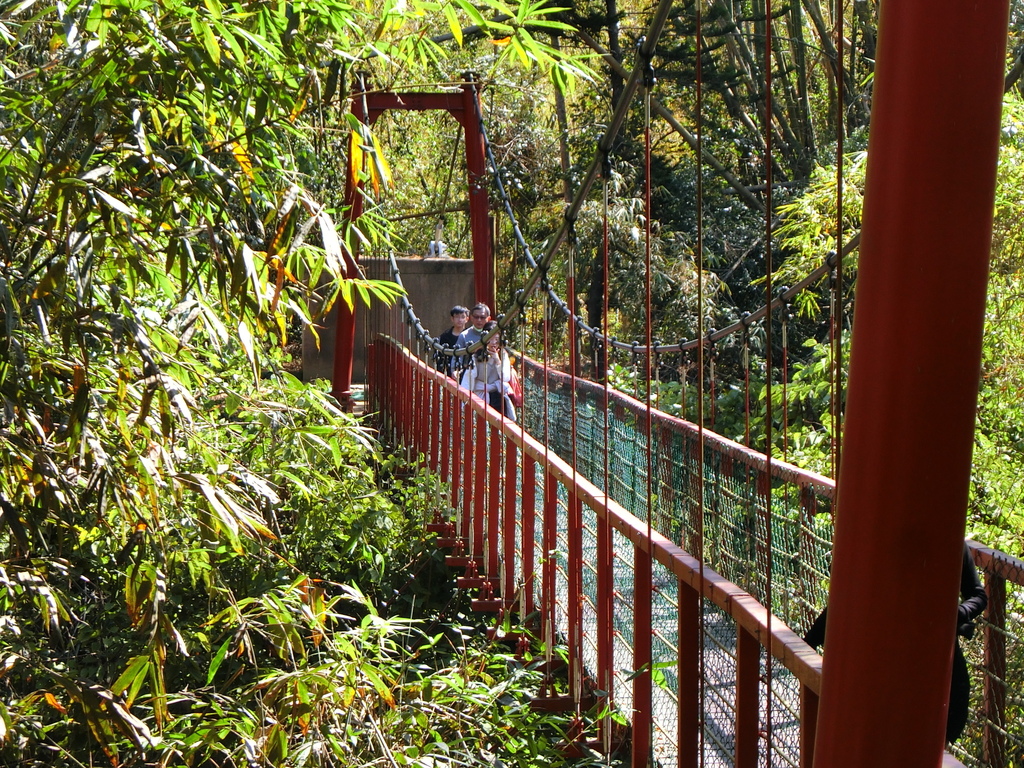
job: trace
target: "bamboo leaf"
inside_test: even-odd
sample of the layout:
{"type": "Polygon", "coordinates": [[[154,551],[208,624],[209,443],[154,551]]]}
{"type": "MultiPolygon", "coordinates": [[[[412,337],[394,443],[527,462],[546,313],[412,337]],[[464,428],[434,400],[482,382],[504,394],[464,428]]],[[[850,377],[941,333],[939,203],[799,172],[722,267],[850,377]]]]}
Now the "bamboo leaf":
{"type": "Polygon", "coordinates": [[[239,340],[249,362],[254,382],[258,383],[259,379],[259,373],[252,334],[247,323],[244,320],[239,322],[238,329],[238,334],[239,340]]]}
{"type": "Polygon", "coordinates": [[[487,21],[477,8],[475,4],[469,0],[454,0],[459,7],[468,17],[474,25],[486,27],[488,23],[487,21]]]}
{"type": "Polygon", "coordinates": [[[350,174],[349,183],[353,189],[359,186],[362,169],[365,163],[361,140],[356,131],[352,130],[350,133],[349,146],[349,159],[350,174]]]}
{"type": "Polygon", "coordinates": [[[93,188],[93,192],[108,205],[115,210],[133,219],[137,219],[137,211],[132,207],[126,204],[99,188],[93,188]]]}
{"type": "Polygon", "coordinates": [[[223,661],[227,654],[233,638],[229,636],[221,645],[211,661],[210,665],[207,672],[206,681],[206,685],[211,685],[223,661]]]}
{"type": "Polygon", "coordinates": [[[390,688],[384,681],[376,669],[371,664],[364,664],[360,666],[360,670],[364,677],[369,680],[374,689],[377,693],[392,709],[395,705],[394,697],[390,688]]]}
{"type": "Polygon", "coordinates": [[[214,34],[212,27],[203,21],[199,21],[200,35],[207,52],[214,66],[219,66],[221,55],[220,45],[218,40],[214,34]]]}
{"type": "Polygon", "coordinates": [[[443,9],[444,13],[449,23],[449,27],[457,44],[461,47],[463,46],[463,38],[461,25],[454,6],[450,4],[444,4],[443,9]]]}
{"type": "Polygon", "coordinates": [[[253,165],[248,154],[242,145],[238,142],[232,142],[230,146],[234,157],[239,166],[245,175],[251,180],[255,179],[253,172],[253,165]]]}

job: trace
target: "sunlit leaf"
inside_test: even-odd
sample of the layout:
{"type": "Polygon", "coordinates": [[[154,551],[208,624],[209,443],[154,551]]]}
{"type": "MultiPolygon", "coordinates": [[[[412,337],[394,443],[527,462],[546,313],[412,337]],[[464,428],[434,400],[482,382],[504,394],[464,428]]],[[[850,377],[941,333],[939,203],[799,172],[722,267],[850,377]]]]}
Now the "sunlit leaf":
{"type": "Polygon", "coordinates": [[[450,4],[444,4],[443,9],[444,13],[449,23],[449,27],[455,40],[460,47],[463,45],[463,38],[461,25],[454,6],[450,4]]]}
{"type": "Polygon", "coordinates": [[[238,333],[239,341],[245,353],[250,365],[254,381],[258,382],[259,378],[259,372],[254,343],[251,332],[247,323],[243,319],[238,326],[238,333]]]}
{"type": "Polygon", "coordinates": [[[253,166],[248,154],[239,142],[231,142],[232,153],[243,172],[250,180],[254,180],[253,171],[253,166]]]}

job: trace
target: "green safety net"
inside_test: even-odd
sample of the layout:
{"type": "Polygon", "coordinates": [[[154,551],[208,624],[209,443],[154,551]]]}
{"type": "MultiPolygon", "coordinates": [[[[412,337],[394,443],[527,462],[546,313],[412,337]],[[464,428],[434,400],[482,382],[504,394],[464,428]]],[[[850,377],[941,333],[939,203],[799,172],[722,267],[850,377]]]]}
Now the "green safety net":
{"type": "Polygon", "coordinates": [[[653,420],[652,436],[648,438],[645,406],[618,392],[610,392],[607,417],[604,387],[578,379],[574,399],[569,378],[528,365],[525,380],[527,403],[520,418],[524,426],[627,511],[652,527],[759,600],[796,632],[804,632],[826,603],[832,543],[831,488],[817,476],[773,461],[769,495],[763,457],[705,431],[702,467],[700,459],[700,437],[695,425],[658,413],[653,420]],[[547,388],[547,407],[529,407],[543,402],[547,388]],[[572,420],[575,405],[575,442],[572,420]],[[769,571],[772,595],[768,594],[769,571]],[[700,521],[703,498],[703,527],[700,521]]]}

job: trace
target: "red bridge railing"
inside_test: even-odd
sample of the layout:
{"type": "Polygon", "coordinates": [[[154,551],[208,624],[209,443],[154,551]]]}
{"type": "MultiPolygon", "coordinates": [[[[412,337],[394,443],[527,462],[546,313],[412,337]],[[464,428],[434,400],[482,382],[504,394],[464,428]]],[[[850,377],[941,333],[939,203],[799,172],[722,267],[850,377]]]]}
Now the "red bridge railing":
{"type": "MultiPolygon", "coordinates": [[[[380,413],[385,435],[422,455],[450,486],[456,536],[484,584],[494,584],[493,597],[479,605],[539,618],[538,635],[549,643],[562,642],[568,649],[568,681],[563,695],[585,710],[594,691],[607,692],[608,704],[630,716],[632,764],[647,765],[652,755],[685,765],[684,756],[698,757],[701,749],[730,752],[728,763],[740,768],[758,766],[763,653],[767,649],[795,681],[798,693],[799,744],[797,765],[810,766],[821,658],[747,593],[708,568],[612,500],[541,443],[394,343],[374,342],[369,352],[370,408],[380,413]],[[710,749],[701,739],[701,661],[712,652],[698,641],[703,636],[701,594],[732,624],[735,650],[729,725],[719,724],[721,745],[710,749]],[[655,589],[672,592],[677,609],[676,686],[658,685],[667,670],[652,668],[653,594],[655,589]],[[677,716],[655,722],[655,709],[667,700],[677,716]]],[[[609,744],[613,738],[611,717],[599,718],[601,743],[609,744]]]]}
{"type": "MultiPolygon", "coordinates": [[[[383,437],[422,457],[447,485],[453,518],[445,523],[444,543],[452,548],[450,563],[467,567],[461,585],[479,589],[475,608],[502,613],[527,624],[549,649],[560,643],[568,659],[565,679],[541,692],[537,705],[570,708],[594,718],[598,748],[610,751],[622,735],[607,714],[613,710],[628,718],[632,765],[726,765],[744,768],[767,764],[811,767],[822,660],[780,617],[771,614],[754,596],[694,557],[609,496],[554,451],[389,338],[372,342],[368,354],[368,410],[376,413],[383,437]]],[[[1007,732],[1007,659],[1020,649],[1015,631],[1006,629],[1007,606],[1019,607],[1024,564],[1001,553],[974,546],[974,559],[985,573],[992,600],[985,625],[984,757],[967,763],[1002,768],[1011,764],[1016,737],[1007,732]]],[[[832,495],[813,475],[814,491],[832,495]]],[[[946,765],[960,765],[948,755],[946,765]]]]}

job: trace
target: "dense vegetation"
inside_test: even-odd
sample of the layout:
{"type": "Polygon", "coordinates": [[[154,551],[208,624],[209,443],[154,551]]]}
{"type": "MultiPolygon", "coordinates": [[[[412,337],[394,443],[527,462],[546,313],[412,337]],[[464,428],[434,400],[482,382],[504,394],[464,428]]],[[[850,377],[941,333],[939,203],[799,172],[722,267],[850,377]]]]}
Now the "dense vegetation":
{"type": "MultiPolygon", "coordinates": [[[[436,750],[455,762],[556,763],[562,721],[534,714],[522,703],[535,678],[529,659],[506,656],[475,639],[435,557],[417,534],[441,496],[428,477],[408,474],[316,384],[287,373],[296,334],[336,301],[393,299],[391,285],[344,278],[355,242],[422,252],[439,219],[455,256],[468,252],[458,132],[448,119],[396,112],[369,130],[347,114],[354,73],[365,73],[372,87],[404,89],[458,82],[467,69],[479,74],[490,140],[521,224],[533,244],[551,235],[624,81],[595,58],[606,50],[629,67],[651,5],[609,0],[560,7],[502,2],[209,0],[0,1],[4,106],[0,114],[0,424],[1,600],[0,759],[6,764],[301,765],[430,764],[436,750]],[[359,158],[370,204],[357,229],[340,228],[347,157],[359,158]]],[[[705,158],[696,163],[691,132],[653,125],[653,280],[657,338],[694,337],[700,317],[718,327],[762,303],[766,167],[773,164],[777,281],[795,280],[838,243],[834,199],[840,161],[845,179],[844,237],[855,233],[870,99],[877,3],[847,2],[838,49],[835,12],[814,0],[780,6],[770,20],[758,0],[718,0],[703,7],[699,63],[695,5],[680,1],[656,56],[657,98],[689,127],[701,120],[705,158]],[[760,86],[770,66],[779,90],[766,127],[760,86]],[[769,24],[775,32],[771,65],[760,43],[769,24]],[[767,129],[776,137],[770,161],[764,151],[767,129]],[[704,91],[698,105],[694,89],[698,64],[704,91]]],[[[1024,428],[1017,405],[1023,350],[1013,325],[1021,314],[1021,105],[1009,94],[971,521],[987,542],[1021,553],[1019,500],[1024,428]]],[[[637,109],[616,147],[609,184],[612,272],[600,268],[601,204],[589,201],[574,232],[580,310],[594,326],[604,324],[599,298],[609,280],[608,332],[630,339],[642,330],[643,122],[637,109]]],[[[819,286],[794,307],[790,398],[796,429],[788,455],[817,468],[827,467],[831,428],[828,286],[819,286]]],[[[717,429],[742,438],[743,350],[739,340],[719,348],[717,429]]],[[[690,359],[660,361],[661,404],[692,415],[696,373],[690,359]]],[[[503,288],[516,287],[515,247],[503,221],[499,236],[503,288]]],[[[545,308],[535,301],[515,339],[527,348],[538,339],[545,308]]],[[[625,387],[638,385],[635,360],[610,361],[625,387]]],[[[846,325],[856,266],[850,259],[840,325],[846,325]]],[[[1008,89],[1021,76],[1016,48],[1008,58],[1008,89]]],[[[549,277],[564,291],[567,259],[549,277]]],[[[754,331],[749,348],[763,356],[763,336],[754,331]]],[[[1012,46],[1018,45],[1021,20],[1016,2],[1012,46]]],[[[754,396],[764,375],[754,360],[754,396]]]]}
{"type": "MultiPolygon", "coordinates": [[[[25,1],[0,3],[0,37],[5,47],[0,125],[0,398],[0,503],[3,549],[0,565],[0,762],[6,765],[345,765],[427,763],[435,751],[460,762],[558,763],[559,719],[534,715],[522,696],[536,680],[526,658],[514,659],[476,639],[423,537],[423,522],[442,498],[428,478],[400,479],[395,465],[366,429],[338,409],[321,384],[304,384],[287,372],[295,333],[311,321],[308,307],[358,298],[391,299],[394,286],[342,278],[353,234],[337,229],[344,152],[366,148],[375,181],[386,180],[387,164],[369,133],[343,131],[351,71],[361,61],[384,81],[416,80],[424,65],[447,54],[424,33],[483,20],[478,5],[315,3],[121,0],[48,4],[25,1]]],[[[576,69],[522,28],[498,28],[515,42],[509,57],[568,78],[576,69]]],[[[546,11],[523,7],[521,20],[544,25],[546,11]]],[[[365,223],[360,236],[371,242],[387,233],[365,223]]]]}

